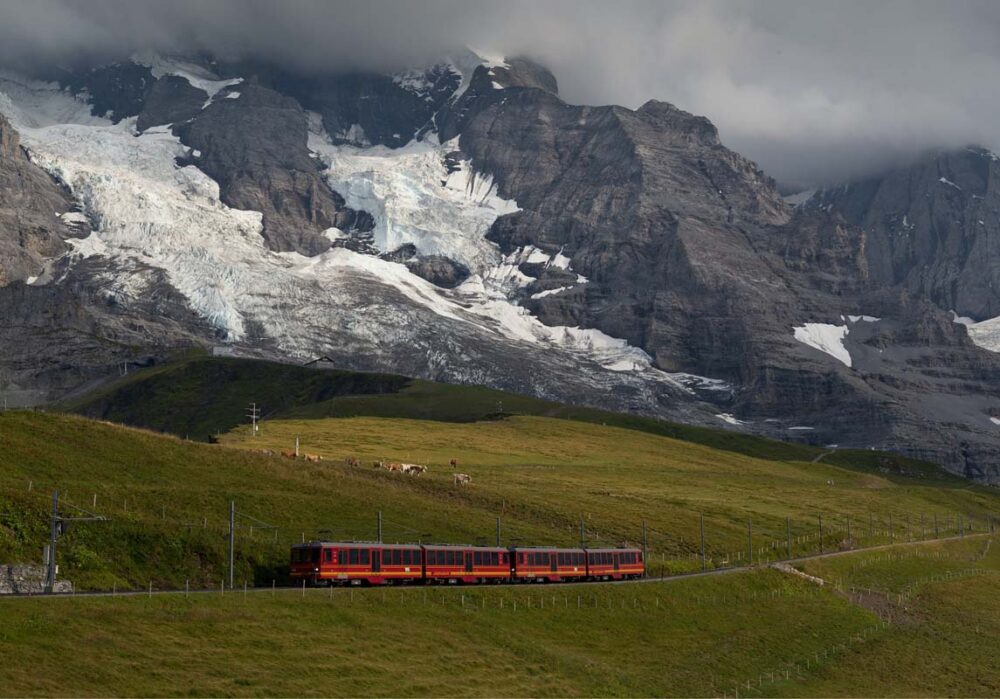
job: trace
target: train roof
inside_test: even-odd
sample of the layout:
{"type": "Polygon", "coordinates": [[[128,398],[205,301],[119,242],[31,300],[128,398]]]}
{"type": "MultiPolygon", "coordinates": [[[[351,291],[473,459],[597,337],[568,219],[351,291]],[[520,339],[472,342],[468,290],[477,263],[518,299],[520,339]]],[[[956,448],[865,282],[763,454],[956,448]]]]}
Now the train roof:
{"type": "Polygon", "coordinates": [[[292,548],[307,548],[319,546],[327,546],[344,548],[357,547],[366,547],[364,548],[376,547],[384,549],[417,549],[421,548],[421,544],[396,544],[382,543],[371,541],[351,541],[347,542],[339,541],[324,541],[315,541],[293,544],[292,548]]]}

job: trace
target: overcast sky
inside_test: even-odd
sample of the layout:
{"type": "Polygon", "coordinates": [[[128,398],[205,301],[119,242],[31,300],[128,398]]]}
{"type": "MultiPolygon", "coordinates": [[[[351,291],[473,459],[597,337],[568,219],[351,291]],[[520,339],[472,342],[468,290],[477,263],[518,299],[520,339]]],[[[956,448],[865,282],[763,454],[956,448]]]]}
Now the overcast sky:
{"type": "Polygon", "coordinates": [[[564,99],[575,103],[639,105],[653,97],[709,117],[719,128],[725,143],[755,160],[782,182],[831,183],[878,169],[928,148],[980,143],[1000,151],[1000,2],[920,2],[916,0],[738,2],[731,0],[689,2],[522,0],[411,0],[340,2],[329,0],[0,0],[0,60],[31,63],[72,61],[81,57],[119,57],[137,50],[211,50],[218,53],[267,58],[308,70],[356,68],[391,69],[427,61],[462,44],[506,55],[525,53],[545,63],[557,76],[564,99]]]}

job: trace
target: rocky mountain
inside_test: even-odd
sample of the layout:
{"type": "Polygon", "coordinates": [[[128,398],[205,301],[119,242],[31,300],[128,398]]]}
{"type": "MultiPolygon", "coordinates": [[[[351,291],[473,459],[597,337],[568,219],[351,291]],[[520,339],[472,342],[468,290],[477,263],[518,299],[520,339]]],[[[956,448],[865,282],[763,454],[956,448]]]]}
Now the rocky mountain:
{"type": "Polygon", "coordinates": [[[935,155],[906,168],[788,204],[758,166],[725,147],[709,120],[654,100],[637,109],[567,105],[551,72],[525,58],[486,59],[469,52],[404,74],[301,76],[266,65],[153,56],[42,80],[0,75],[0,144],[0,307],[6,310],[0,336],[8,383],[48,399],[116,372],[122,363],[154,361],[172,348],[194,344],[296,361],[324,354],[351,368],[388,370],[450,381],[483,383],[558,399],[825,444],[894,449],[934,460],[978,480],[1000,480],[1000,341],[994,344],[999,214],[994,197],[995,155],[976,149],[935,155]]]}

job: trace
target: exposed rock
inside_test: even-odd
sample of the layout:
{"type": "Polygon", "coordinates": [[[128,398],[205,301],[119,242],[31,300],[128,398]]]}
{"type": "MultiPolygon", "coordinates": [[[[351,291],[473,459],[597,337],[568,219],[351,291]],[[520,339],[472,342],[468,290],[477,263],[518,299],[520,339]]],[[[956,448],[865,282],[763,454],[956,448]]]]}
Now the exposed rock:
{"type": "Polygon", "coordinates": [[[940,307],[979,320],[1000,316],[1000,247],[995,242],[1000,236],[1000,188],[997,184],[1000,168],[997,156],[978,147],[938,154],[887,174],[819,193],[807,203],[810,208],[830,208],[867,232],[867,253],[873,278],[881,284],[901,286],[932,301],[940,307]]]}
{"type": "Polygon", "coordinates": [[[73,204],[69,196],[49,175],[29,161],[21,148],[19,136],[4,116],[0,114],[0,288],[15,281],[23,281],[41,274],[45,261],[64,250],[64,239],[73,235],[72,229],[60,219],[60,215],[70,210],[73,204]]]}
{"type": "MultiPolygon", "coordinates": [[[[45,592],[45,583],[47,576],[47,570],[45,566],[26,565],[0,565],[0,595],[9,594],[41,594],[45,592]]],[[[73,593],[73,584],[66,580],[55,580],[53,586],[53,593],[73,593]]]]}
{"type": "Polygon", "coordinates": [[[343,230],[369,231],[374,225],[369,214],[347,208],[343,199],[327,185],[307,147],[308,132],[306,114],[295,100],[254,83],[243,83],[237,99],[216,99],[194,119],[174,128],[183,143],[200,153],[192,162],[218,182],[222,201],[235,208],[257,211],[263,213],[263,234],[270,247],[277,251],[295,251],[313,256],[330,248],[331,241],[322,233],[333,226],[343,230]]]}
{"type": "Polygon", "coordinates": [[[187,79],[171,75],[167,75],[156,81],[145,100],[137,120],[136,129],[141,132],[153,126],[182,123],[197,116],[208,100],[208,94],[203,90],[192,86],[187,79]]]}
{"type": "Polygon", "coordinates": [[[115,124],[123,119],[139,115],[156,81],[149,67],[127,61],[122,63],[99,67],[85,72],[72,72],[60,76],[60,82],[76,94],[85,93],[94,116],[108,116],[115,124]]]}
{"type": "Polygon", "coordinates": [[[460,263],[441,255],[428,255],[426,256],[417,256],[407,261],[406,265],[411,272],[436,285],[445,288],[455,288],[469,277],[469,269],[460,263]]]}

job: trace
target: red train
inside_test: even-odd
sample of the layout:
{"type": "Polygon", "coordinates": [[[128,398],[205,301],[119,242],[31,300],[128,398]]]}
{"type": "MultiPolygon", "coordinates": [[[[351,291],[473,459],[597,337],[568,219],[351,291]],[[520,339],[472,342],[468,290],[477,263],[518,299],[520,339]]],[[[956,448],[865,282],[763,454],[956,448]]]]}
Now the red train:
{"type": "Polygon", "coordinates": [[[451,545],[396,545],[371,543],[323,541],[293,545],[291,555],[291,578],[296,581],[305,581],[313,585],[358,584],[372,585],[418,583],[428,584],[441,583],[560,582],[633,579],[644,576],[645,568],[642,550],[633,548],[606,548],[602,549],[525,547],[510,548],[451,545]]]}

